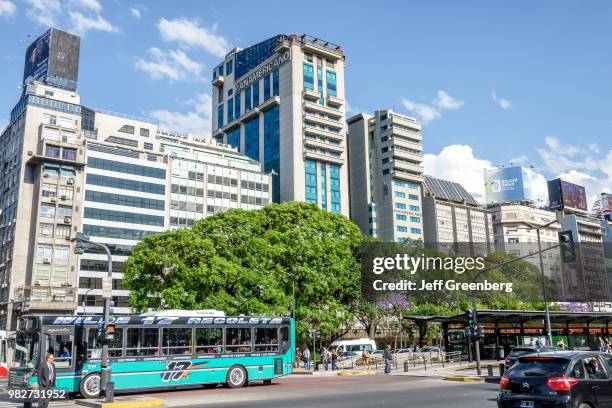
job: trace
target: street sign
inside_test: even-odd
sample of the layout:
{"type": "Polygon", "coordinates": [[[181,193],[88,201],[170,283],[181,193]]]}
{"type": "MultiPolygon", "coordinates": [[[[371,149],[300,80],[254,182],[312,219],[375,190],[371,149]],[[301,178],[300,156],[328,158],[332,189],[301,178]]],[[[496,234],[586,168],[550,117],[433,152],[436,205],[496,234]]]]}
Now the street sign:
{"type": "Polygon", "coordinates": [[[102,278],[102,296],[104,299],[108,299],[112,298],[112,277],[108,276],[106,276],[102,278]]]}

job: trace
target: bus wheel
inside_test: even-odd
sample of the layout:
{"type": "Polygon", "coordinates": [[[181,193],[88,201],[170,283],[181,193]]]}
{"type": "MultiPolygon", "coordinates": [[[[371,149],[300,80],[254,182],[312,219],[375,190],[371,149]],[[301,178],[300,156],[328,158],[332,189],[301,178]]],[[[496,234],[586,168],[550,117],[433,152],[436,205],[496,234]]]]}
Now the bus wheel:
{"type": "Polygon", "coordinates": [[[272,379],[264,379],[263,382],[264,385],[271,385],[272,383],[272,379]]]}
{"type": "Polygon", "coordinates": [[[79,388],[81,396],[87,399],[99,398],[100,393],[100,373],[93,373],[86,376],[81,382],[79,388]]]}
{"type": "Polygon", "coordinates": [[[247,380],[247,375],[246,371],[241,365],[236,365],[229,368],[226,378],[227,385],[231,388],[238,388],[242,387],[246,384],[247,380]]]}

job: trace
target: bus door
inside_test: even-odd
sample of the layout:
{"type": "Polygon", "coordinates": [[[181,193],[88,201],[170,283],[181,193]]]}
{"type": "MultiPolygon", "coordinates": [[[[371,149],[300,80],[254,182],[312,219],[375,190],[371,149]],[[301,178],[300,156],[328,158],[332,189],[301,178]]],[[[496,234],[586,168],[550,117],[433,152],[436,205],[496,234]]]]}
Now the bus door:
{"type": "Polygon", "coordinates": [[[75,367],[75,326],[70,327],[44,327],[43,334],[45,350],[42,357],[42,361],[44,361],[47,352],[52,353],[55,359],[55,365],[58,373],[74,371],[75,367]]]}

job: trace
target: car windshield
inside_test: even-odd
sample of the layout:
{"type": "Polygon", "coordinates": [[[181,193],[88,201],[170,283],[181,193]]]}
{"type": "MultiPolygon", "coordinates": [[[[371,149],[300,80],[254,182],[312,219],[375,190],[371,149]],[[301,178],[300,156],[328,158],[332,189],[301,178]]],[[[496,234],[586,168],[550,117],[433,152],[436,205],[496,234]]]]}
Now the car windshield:
{"type": "Polygon", "coordinates": [[[38,333],[18,333],[16,337],[15,350],[13,357],[12,367],[19,368],[35,368],[37,365],[39,357],[39,345],[40,339],[38,333]]]}
{"type": "Polygon", "coordinates": [[[569,360],[549,357],[524,357],[519,359],[518,364],[514,365],[508,372],[508,375],[514,377],[538,377],[540,376],[549,377],[564,376],[569,360]]]}

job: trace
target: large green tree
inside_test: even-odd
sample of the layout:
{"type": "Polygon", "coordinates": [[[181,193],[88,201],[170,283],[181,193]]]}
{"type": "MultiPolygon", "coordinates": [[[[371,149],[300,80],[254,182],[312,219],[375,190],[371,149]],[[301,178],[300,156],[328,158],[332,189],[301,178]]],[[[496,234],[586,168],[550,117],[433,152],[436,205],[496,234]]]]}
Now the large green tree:
{"type": "Polygon", "coordinates": [[[196,222],[191,229],[181,229],[149,236],[136,246],[126,264],[124,282],[131,291],[130,301],[133,308],[140,311],[150,308],[220,309],[229,314],[275,314],[290,315],[292,307],[292,283],[295,283],[297,332],[299,340],[306,340],[306,328],[317,327],[327,339],[337,334],[338,327],[352,319],[355,305],[359,295],[360,272],[359,255],[363,237],[359,229],[345,217],[317,209],[314,205],[291,202],[270,205],[262,209],[249,211],[230,210],[196,222]],[[258,292],[261,285],[265,289],[262,297],[258,292]]]}

